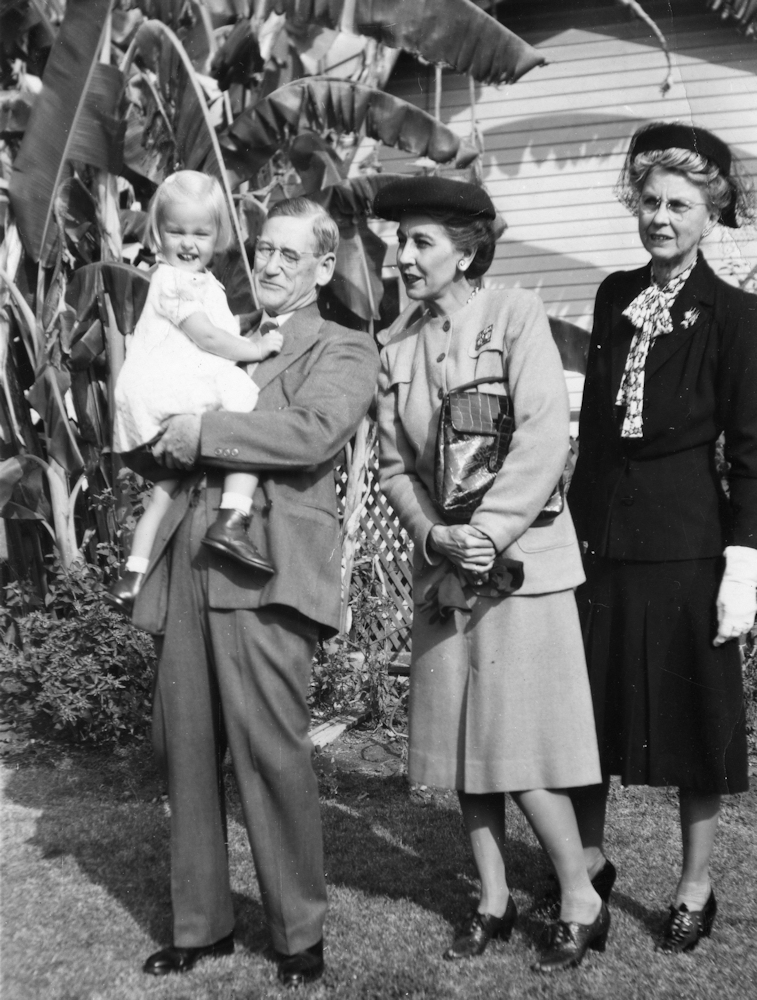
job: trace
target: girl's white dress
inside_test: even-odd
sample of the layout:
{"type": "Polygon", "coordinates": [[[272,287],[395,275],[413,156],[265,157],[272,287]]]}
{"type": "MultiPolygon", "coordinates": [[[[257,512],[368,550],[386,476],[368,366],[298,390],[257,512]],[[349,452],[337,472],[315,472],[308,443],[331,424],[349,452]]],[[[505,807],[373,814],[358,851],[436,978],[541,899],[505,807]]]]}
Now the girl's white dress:
{"type": "Polygon", "coordinates": [[[184,413],[199,414],[216,408],[245,412],[254,409],[259,390],[247,373],[234,362],[202,350],[181,330],[180,324],[194,313],[205,313],[214,325],[234,335],[240,336],[238,320],[230,311],[223,287],[210,272],[190,273],[163,263],[152,273],[147,300],[127,349],[126,359],[116,384],[115,397],[114,447],[117,452],[131,451],[154,440],[164,430],[163,421],[174,415],[184,413]]]}

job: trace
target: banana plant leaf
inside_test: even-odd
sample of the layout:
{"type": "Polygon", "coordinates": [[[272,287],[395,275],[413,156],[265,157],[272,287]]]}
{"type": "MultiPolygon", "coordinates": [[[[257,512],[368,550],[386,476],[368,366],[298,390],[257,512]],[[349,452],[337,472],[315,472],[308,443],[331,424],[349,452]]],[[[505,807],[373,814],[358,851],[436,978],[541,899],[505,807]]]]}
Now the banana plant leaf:
{"type": "Polygon", "coordinates": [[[255,175],[274,154],[305,129],[317,132],[332,130],[342,133],[356,133],[363,129],[366,135],[417,156],[425,156],[439,163],[454,162],[457,167],[468,166],[479,153],[432,116],[410,104],[385,92],[355,83],[314,77],[299,80],[282,87],[243,113],[234,122],[221,143],[231,152],[235,171],[246,179],[255,175]]]}
{"type": "Polygon", "coordinates": [[[373,199],[380,188],[401,176],[394,174],[378,174],[347,179],[324,189],[308,192],[308,196],[323,205],[336,221],[340,231],[340,242],[335,271],[330,287],[332,294],[352,312],[363,320],[380,318],[379,308],[383,294],[382,270],[387,246],[368,226],[366,220],[371,213],[373,199]]]}
{"type": "Polygon", "coordinates": [[[303,186],[310,196],[313,192],[329,188],[336,184],[340,184],[346,177],[346,170],[338,155],[321,136],[314,132],[306,131],[294,138],[289,150],[289,160],[299,175],[303,186]]]}
{"type": "Polygon", "coordinates": [[[221,89],[226,90],[232,84],[236,83],[249,86],[256,74],[261,73],[264,67],[264,61],[250,20],[245,18],[236,23],[222,45],[218,49],[211,62],[211,72],[217,80],[221,89]]]}
{"type": "Polygon", "coordinates": [[[150,276],[145,271],[122,262],[99,262],[79,268],[75,271],[66,288],[66,302],[75,309],[78,321],[67,346],[71,349],[82,336],[89,332],[92,322],[99,317],[98,298],[103,290],[108,293],[114,312],[118,328],[123,335],[132,334],[146,300],[149,289],[150,276]]]}
{"type": "Polygon", "coordinates": [[[0,516],[7,519],[39,520],[50,522],[52,518],[51,508],[44,489],[44,472],[38,461],[23,455],[11,457],[0,463],[0,516]]]}
{"type": "Polygon", "coordinates": [[[559,352],[564,370],[585,374],[589,350],[590,334],[582,328],[561,318],[548,316],[552,335],[559,352]]]}
{"type": "MultiPolygon", "coordinates": [[[[218,176],[231,209],[233,229],[241,252],[240,256],[253,296],[252,277],[243,249],[244,242],[222,153],[200,79],[178,37],[162,22],[151,20],[142,24],[123,62],[122,68],[126,74],[137,54],[143,64],[157,76],[158,84],[156,89],[145,72],[140,75],[143,94],[149,91],[153,120],[160,120],[161,128],[170,140],[167,147],[171,152],[162,163],[153,164],[158,174],[150,179],[157,181],[180,167],[199,170],[218,176]]],[[[133,142],[133,120],[131,141],[127,126],[127,147],[131,153],[133,142]]],[[[149,146],[153,141],[147,131],[141,142],[149,146]]],[[[127,156],[127,164],[138,170],[140,166],[131,164],[127,156]]]]}
{"type": "Polygon", "coordinates": [[[61,182],[65,177],[70,159],[79,156],[98,165],[110,166],[113,162],[113,118],[116,109],[108,102],[103,113],[93,116],[93,102],[108,94],[107,101],[112,101],[114,77],[110,67],[98,67],[97,57],[105,24],[110,12],[110,0],[68,0],[65,17],[52,48],[43,77],[43,88],[35,102],[28,127],[12,169],[9,192],[21,238],[27,251],[35,261],[48,261],[55,234],[55,201],[61,182]],[[97,97],[87,98],[96,77],[97,97]]]}
{"type": "Polygon", "coordinates": [[[353,313],[364,320],[380,318],[379,307],[383,293],[381,274],[387,244],[370,230],[364,217],[353,222],[341,222],[340,227],[340,239],[334,276],[329,286],[333,294],[353,313]]]}
{"type": "Polygon", "coordinates": [[[47,453],[72,476],[78,475],[84,467],[84,461],[80,448],[80,438],[68,415],[64,399],[65,394],[70,388],[70,375],[50,365],[46,365],[27,394],[30,404],[42,418],[44,424],[47,453]]]}
{"type": "Polygon", "coordinates": [[[156,75],[157,87],[149,78],[130,82],[130,89],[139,91],[139,109],[133,101],[128,113],[125,147],[125,163],[157,184],[176,167],[204,171],[220,177],[220,169],[214,156],[212,143],[200,103],[202,98],[181,57],[180,51],[162,23],[152,19],[141,25],[133,43],[134,51],[142,65],[156,75]]]}
{"type": "MultiPolygon", "coordinates": [[[[547,62],[543,55],[469,0],[355,0],[354,26],[356,31],[375,38],[385,45],[411,52],[429,62],[448,65],[482,83],[514,82],[530,70],[547,62]]],[[[284,14],[295,23],[315,23],[331,28],[339,27],[346,0],[263,0],[260,13],[263,18],[273,12],[284,14]]]]}

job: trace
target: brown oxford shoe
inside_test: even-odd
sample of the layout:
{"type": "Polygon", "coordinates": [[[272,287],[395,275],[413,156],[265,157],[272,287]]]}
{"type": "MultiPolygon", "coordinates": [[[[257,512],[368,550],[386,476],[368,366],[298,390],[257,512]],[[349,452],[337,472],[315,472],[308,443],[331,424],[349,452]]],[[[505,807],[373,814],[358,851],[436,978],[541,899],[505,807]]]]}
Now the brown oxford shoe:
{"type": "Polygon", "coordinates": [[[126,615],[131,616],[135,599],[141,587],[145,573],[126,571],[103,594],[103,599],[116,610],[126,615]]]}
{"type": "Polygon", "coordinates": [[[233,932],[209,946],[193,947],[178,947],[172,945],[153,954],[145,961],[143,968],[143,972],[157,976],[187,972],[192,969],[199,960],[206,957],[219,957],[232,954],[234,950],[234,937],[233,932]]]}
{"type": "Polygon", "coordinates": [[[276,952],[278,964],[278,978],[285,987],[292,988],[298,987],[319,978],[324,972],[325,965],[323,957],[323,941],[322,939],[312,946],[292,955],[286,955],[276,952]]]}
{"type": "Polygon", "coordinates": [[[274,574],[274,566],[264,558],[249,538],[247,532],[250,521],[250,517],[235,509],[220,508],[214,522],[208,528],[202,540],[203,544],[219,551],[246,565],[266,574],[274,574]]]}

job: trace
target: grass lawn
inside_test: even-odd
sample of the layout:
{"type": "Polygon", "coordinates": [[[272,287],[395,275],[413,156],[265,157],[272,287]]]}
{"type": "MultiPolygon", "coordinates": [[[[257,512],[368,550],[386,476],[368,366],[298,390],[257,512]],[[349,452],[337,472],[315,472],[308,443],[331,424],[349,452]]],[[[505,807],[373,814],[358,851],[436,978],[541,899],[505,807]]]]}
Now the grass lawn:
{"type": "MultiPolygon", "coordinates": [[[[757,793],[729,799],[724,811],[713,871],[720,909],[712,937],[690,955],[671,957],[655,954],[654,945],[675,880],[679,854],[675,795],[664,791],[613,789],[607,850],[620,872],[611,907],[613,922],[606,954],[590,953],[580,969],[548,978],[529,971],[542,925],[527,913],[545,886],[549,867],[514,805],[509,811],[509,880],[522,917],[509,945],[494,944],[481,959],[453,965],[440,959],[456,919],[478,898],[475,876],[454,795],[409,789],[399,760],[365,735],[350,734],[319,757],[330,904],[326,941],[327,973],[322,981],[299,992],[309,998],[356,998],[360,1000],[516,998],[745,1000],[757,994],[757,793]]],[[[237,917],[238,947],[233,957],[201,963],[189,974],[156,980],[141,974],[140,964],[150,952],[170,941],[168,826],[162,786],[146,750],[109,756],[40,748],[3,763],[2,996],[5,1000],[267,1000],[281,995],[270,956],[256,883],[232,778],[228,779],[230,798],[230,858],[237,917]]]]}

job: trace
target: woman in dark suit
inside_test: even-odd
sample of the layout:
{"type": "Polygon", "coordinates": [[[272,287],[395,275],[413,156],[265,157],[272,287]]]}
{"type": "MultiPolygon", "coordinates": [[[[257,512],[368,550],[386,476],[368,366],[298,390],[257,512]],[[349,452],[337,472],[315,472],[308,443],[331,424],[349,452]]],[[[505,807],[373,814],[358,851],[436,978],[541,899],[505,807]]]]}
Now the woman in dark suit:
{"type": "Polygon", "coordinates": [[[652,262],[637,271],[612,273],[598,290],[580,426],[580,454],[570,492],[570,506],[585,554],[586,584],[578,591],[604,779],[603,785],[577,791],[574,799],[590,876],[604,869],[603,838],[608,777],[619,774],[623,783],[679,787],[683,865],[660,948],[668,953],[692,949],[711,930],[717,909],[708,871],[722,797],[748,788],[745,718],[738,637],[753,626],[757,577],[757,299],[717,278],[699,251],[700,242],[718,222],[733,228],[754,214],[751,195],[725,143],[706,130],[682,124],[653,123],[635,133],[616,193],[638,216],[639,234],[652,262]],[[716,444],[724,434],[728,489],[723,488],[716,461],[716,444]]]}

